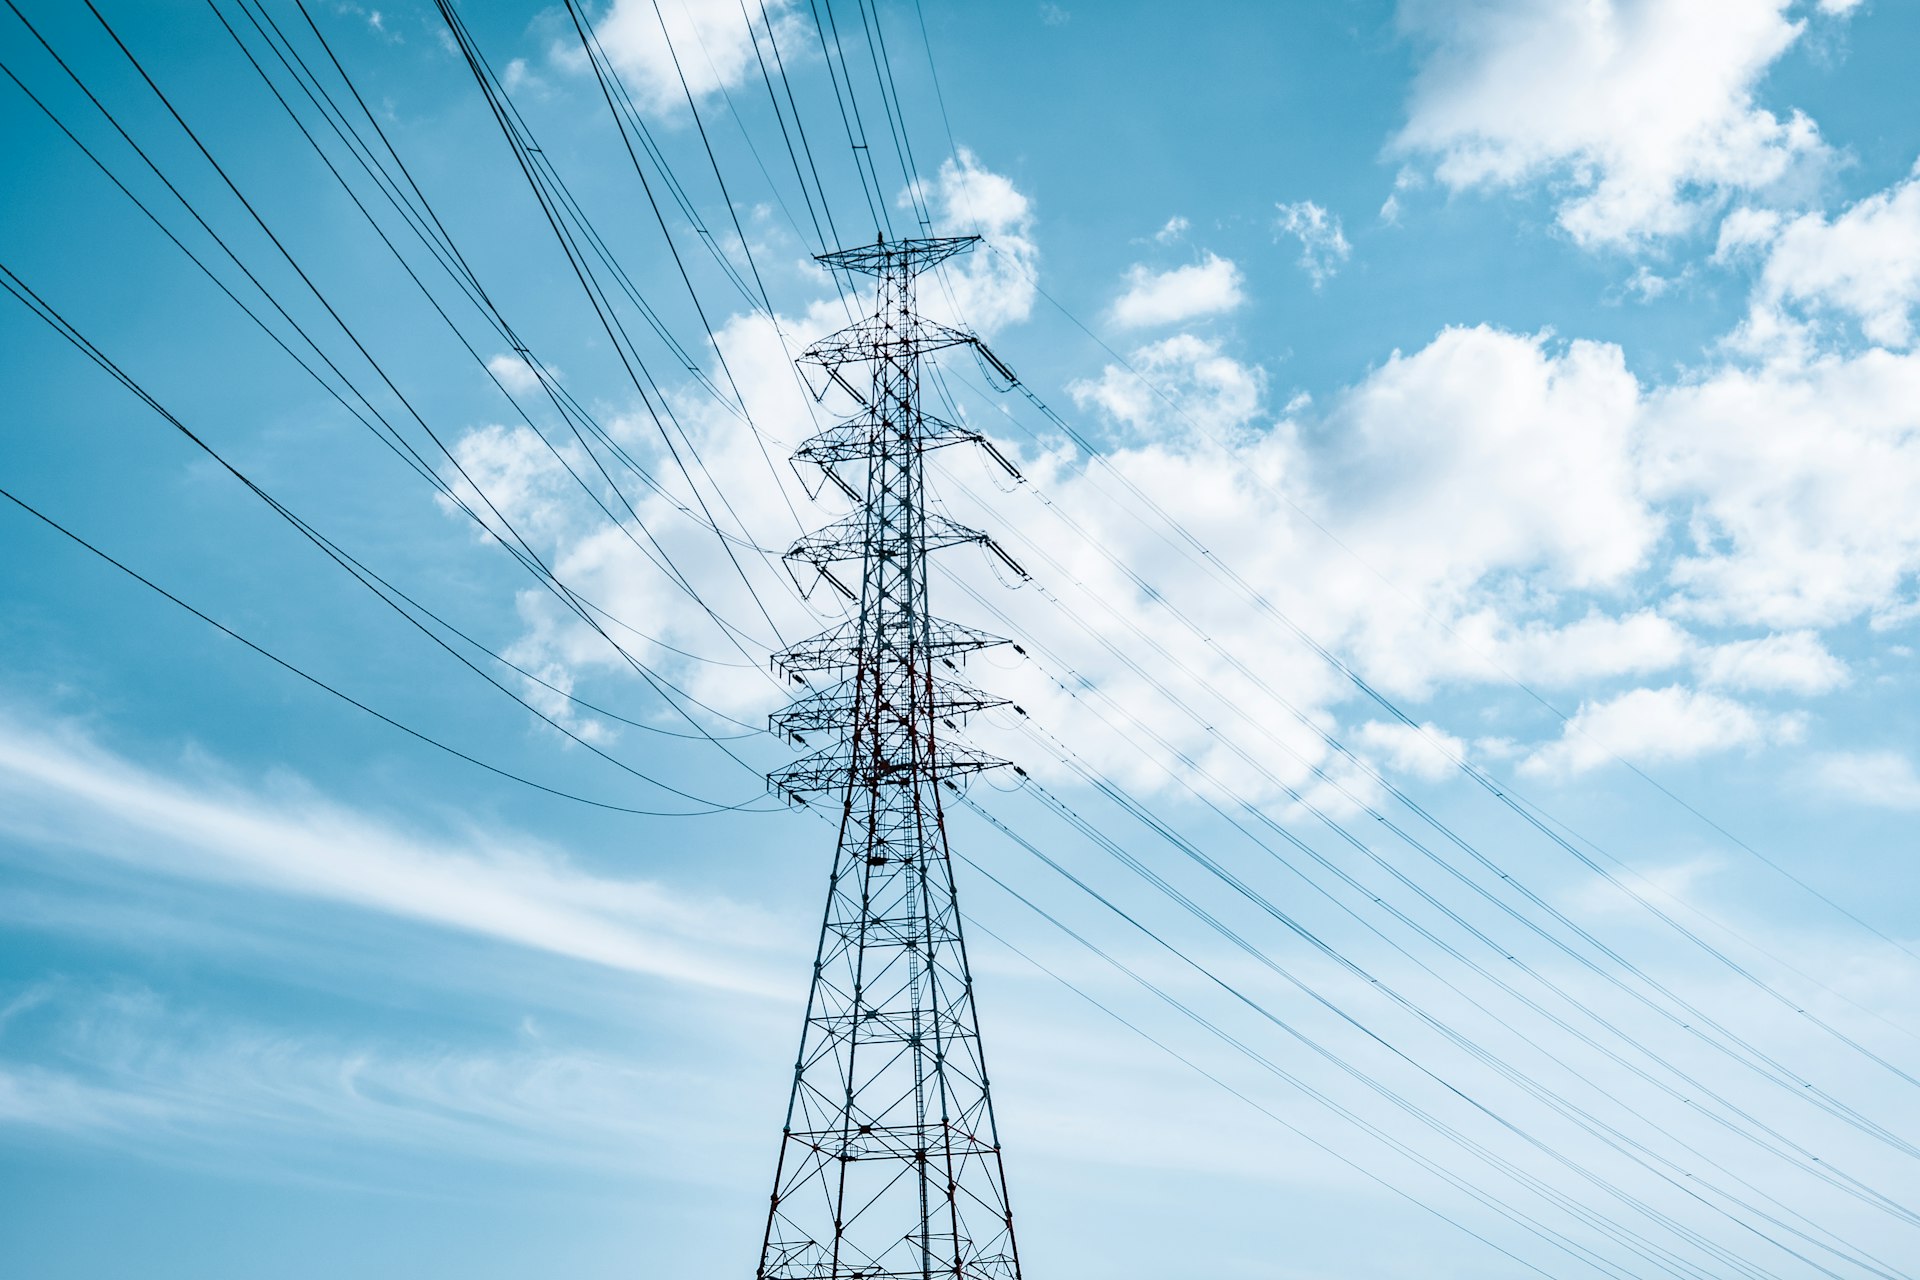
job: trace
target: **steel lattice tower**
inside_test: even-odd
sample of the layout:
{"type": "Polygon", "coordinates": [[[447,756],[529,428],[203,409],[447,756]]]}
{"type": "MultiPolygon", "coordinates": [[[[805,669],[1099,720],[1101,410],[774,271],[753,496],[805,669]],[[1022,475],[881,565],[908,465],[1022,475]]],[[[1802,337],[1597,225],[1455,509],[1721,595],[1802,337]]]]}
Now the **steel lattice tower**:
{"type": "Polygon", "coordinates": [[[1003,703],[939,673],[967,653],[1005,641],[931,617],[927,607],[927,554],[962,542],[982,545],[1019,571],[988,538],[927,509],[923,457],[930,448],[983,438],[922,411],[921,358],[936,349],[970,344],[1003,373],[972,335],[927,321],[914,308],[915,276],[976,242],[967,237],[887,242],[820,256],[829,268],[879,279],[875,312],[811,347],[799,358],[859,401],[859,413],[807,441],[797,453],[859,504],[849,517],[799,540],[786,555],[791,565],[811,568],[859,605],[850,620],[775,657],[776,666],[810,691],[772,718],[775,728],[802,746],[826,737],[831,743],[768,777],[773,788],[793,798],[832,797],[840,801],[839,839],[759,1267],[759,1280],[1018,1279],[1020,1272],[941,803],[943,783],[1003,763],[942,736],[961,716],[1003,703]],[[833,566],[859,564],[858,593],[835,575],[833,566]]]}

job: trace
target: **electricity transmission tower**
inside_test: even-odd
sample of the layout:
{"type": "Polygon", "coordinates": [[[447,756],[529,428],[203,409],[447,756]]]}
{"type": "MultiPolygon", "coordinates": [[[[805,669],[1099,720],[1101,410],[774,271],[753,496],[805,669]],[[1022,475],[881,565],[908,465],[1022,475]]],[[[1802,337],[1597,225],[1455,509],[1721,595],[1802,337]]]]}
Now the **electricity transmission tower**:
{"type": "Polygon", "coordinates": [[[859,504],[851,515],[794,543],[786,558],[824,578],[859,607],[849,620],[774,657],[777,666],[810,691],[771,718],[776,729],[801,746],[825,737],[829,744],[768,777],[772,787],[794,799],[825,795],[840,800],[838,844],[759,1268],[759,1280],[1019,1279],[1020,1271],[941,805],[942,783],[1005,763],[945,738],[942,730],[1001,701],[936,672],[972,651],[1006,642],[931,616],[927,608],[927,553],[944,547],[977,543],[1021,573],[991,539],[927,509],[923,455],[937,446],[984,438],[925,413],[920,399],[921,357],[937,349],[970,344],[1002,375],[1007,371],[972,335],[924,319],[915,311],[915,277],[978,240],[962,237],[885,242],[820,256],[829,268],[878,278],[876,311],[809,348],[799,359],[859,401],[858,413],[808,440],[796,453],[859,504]],[[844,563],[861,568],[857,593],[834,573],[844,563]]]}

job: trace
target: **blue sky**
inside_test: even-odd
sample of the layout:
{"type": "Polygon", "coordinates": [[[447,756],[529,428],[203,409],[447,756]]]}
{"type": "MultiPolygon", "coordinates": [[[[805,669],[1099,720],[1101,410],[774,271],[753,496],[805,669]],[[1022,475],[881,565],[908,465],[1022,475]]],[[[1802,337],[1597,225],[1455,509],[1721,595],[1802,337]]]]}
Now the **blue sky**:
{"type": "MultiPolygon", "coordinates": [[[[992,531],[1033,577],[1014,585],[964,548],[942,559],[936,606],[1023,645],[976,659],[967,677],[1018,702],[969,732],[1029,772],[976,783],[953,828],[1025,1266],[1032,1276],[1155,1276],[1175,1267],[1290,1280],[1620,1274],[1900,1275],[1920,1271],[1916,1229],[1793,1152],[1899,1200],[1917,1070],[1920,537],[1920,121],[1907,109],[1920,14],[1891,0],[1330,0],[1317,4],[770,5],[802,134],[783,136],[735,0],[594,3],[585,11],[686,202],[647,156],[657,219],[564,9],[471,0],[458,10],[528,130],[673,344],[616,299],[668,416],[656,427],[433,5],[309,2],[315,23],[496,312],[616,448],[570,436],[534,376],[302,96],[251,4],[21,3],[0,19],[0,119],[9,159],[0,262],[230,465],[369,569],[489,649],[460,664],[13,297],[0,298],[8,408],[0,487],[220,623],[380,713],[504,772],[652,818],[578,804],[445,754],[288,673],[7,503],[0,511],[0,1271],[31,1277],[747,1274],[754,1264],[832,831],[764,797],[759,775],[789,754],[758,728],[785,696],[763,657],[837,616],[760,554],[837,515],[782,460],[817,424],[787,358],[844,318],[794,167],[807,149],[842,239],[916,227],[985,237],[923,301],[982,334],[1036,399],[950,360],[941,391],[1020,468],[1016,485],[964,450],[940,455],[933,491],[954,517],[992,531]],[[653,685],[505,554],[501,521],[605,614],[653,685]],[[891,141],[861,15],[878,14],[911,158],[891,141]],[[871,203],[833,92],[842,52],[869,137],[871,203]],[[409,469],[321,384],[356,388],[430,474],[409,469]],[[385,244],[248,61],[225,16],[393,243],[385,244]],[[1237,946],[1113,857],[1091,827],[1252,947],[1237,946]],[[177,246],[48,118],[48,110],[179,240],[177,246]],[[1099,892],[1203,970],[1143,934],[1062,873],[1099,892]],[[1128,816],[1127,794],[1185,845],[1128,816]]],[[[378,148],[298,7],[264,9],[378,148]]]]}

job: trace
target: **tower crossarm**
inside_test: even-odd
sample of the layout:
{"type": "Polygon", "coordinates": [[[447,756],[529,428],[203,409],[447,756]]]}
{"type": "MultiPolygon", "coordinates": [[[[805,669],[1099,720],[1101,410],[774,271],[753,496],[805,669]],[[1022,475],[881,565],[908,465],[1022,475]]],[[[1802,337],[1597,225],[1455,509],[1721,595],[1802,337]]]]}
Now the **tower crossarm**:
{"type": "Polygon", "coordinates": [[[799,363],[829,370],[855,364],[870,365],[878,352],[890,359],[911,360],[945,348],[979,345],[973,334],[920,317],[905,325],[897,325],[886,317],[869,317],[828,335],[807,347],[798,358],[799,363]]]}
{"type": "Polygon", "coordinates": [[[916,762],[859,760],[845,745],[832,746],[802,757],[767,775],[771,789],[791,800],[803,802],[812,796],[846,791],[851,776],[855,786],[867,790],[912,787],[925,783],[928,777],[943,782],[1008,765],[1005,759],[949,740],[940,740],[916,762]]]}
{"type": "MultiPolygon", "coordinates": [[[[807,683],[807,678],[821,674],[844,672],[856,666],[859,658],[860,628],[857,617],[799,642],[772,657],[774,669],[801,683],[807,683]]],[[[918,645],[919,651],[932,660],[946,664],[977,651],[1011,644],[1005,639],[962,624],[940,619],[928,619],[925,633],[918,645]]]]}
{"type": "MultiPolygon", "coordinates": [[[[860,501],[863,495],[841,470],[853,463],[868,463],[888,449],[906,444],[923,452],[961,443],[971,443],[982,449],[995,464],[1015,480],[1022,478],[1016,465],[983,433],[929,414],[923,415],[913,429],[903,436],[895,425],[871,413],[863,413],[822,430],[802,443],[792,456],[793,463],[812,466],[851,500],[860,501]]],[[[809,485],[809,494],[818,497],[819,485],[809,485]]]]}
{"type": "MultiPolygon", "coordinates": [[[[938,675],[927,681],[905,686],[911,693],[897,702],[881,700],[877,712],[906,725],[926,714],[949,728],[977,712],[1011,704],[1009,699],[992,696],[962,682],[938,675]]],[[[859,682],[851,678],[834,685],[818,688],[769,716],[770,727],[778,734],[803,746],[809,737],[837,731],[853,715],[860,696],[859,682]]]]}
{"type": "Polygon", "coordinates": [[[816,260],[831,268],[875,276],[899,275],[908,278],[961,253],[966,252],[980,242],[981,236],[966,236],[894,240],[878,239],[873,245],[857,246],[818,255],[816,260]]]}
{"type": "MultiPolygon", "coordinates": [[[[863,560],[870,552],[884,557],[896,552],[885,543],[886,535],[893,531],[883,524],[877,531],[873,522],[858,515],[853,515],[798,538],[783,555],[786,560],[820,567],[863,560]]],[[[990,535],[960,524],[943,515],[924,514],[921,529],[912,534],[915,545],[923,551],[933,551],[959,545],[994,545],[990,535]]]]}

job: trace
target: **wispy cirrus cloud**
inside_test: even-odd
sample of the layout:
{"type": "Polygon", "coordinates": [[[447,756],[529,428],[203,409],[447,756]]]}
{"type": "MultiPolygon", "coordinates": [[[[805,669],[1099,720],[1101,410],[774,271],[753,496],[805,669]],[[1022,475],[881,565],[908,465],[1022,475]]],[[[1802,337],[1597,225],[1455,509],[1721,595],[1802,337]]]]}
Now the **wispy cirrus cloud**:
{"type": "Polygon", "coordinates": [[[1276,205],[1275,233],[1296,238],[1302,246],[1298,264],[1307,275],[1316,290],[1336,274],[1351,256],[1352,246],[1345,235],[1340,217],[1310,199],[1276,205]]]}
{"type": "Polygon", "coordinates": [[[0,715],[0,833],[81,857],[107,860],[160,876],[186,878],[335,904],[668,981],[752,994],[785,995],[788,987],[760,969],[758,954],[780,926],[751,907],[721,899],[690,897],[648,881],[595,876],[528,838],[432,837],[408,832],[298,786],[256,789],[202,773],[160,771],[118,756],[69,725],[34,725],[0,715]]]}
{"type": "Polygon", "coordinates": [[[1920,810],[1920,771],[1906,754],[1892,750],[1833,752],[1821,757],[1814,770],[1814,780],[1820,790],[1836,798],[1881,808],[1910,811],[1920,810]]]}
{"type": "Polygon", "coordinates": [[[378,1187],[406,1181],[399,1157],[582,1167],[608,1172],[646,1167],[665,1148],[702,1141],[701,1126],[686,1114],[704,1104],[692,1079],[653,1051],[588,1047],[568,1037],[553,1040],[529,1019],[514,1034],[456,1038],[349,1033],[206,1006],[124,981],[68,984],[35,1009],[27,1033],[0,1037],[0,1132],[35,1133],[162,1163],[231,1165],[253,1177],[319,1177],[378,1187]]]}

